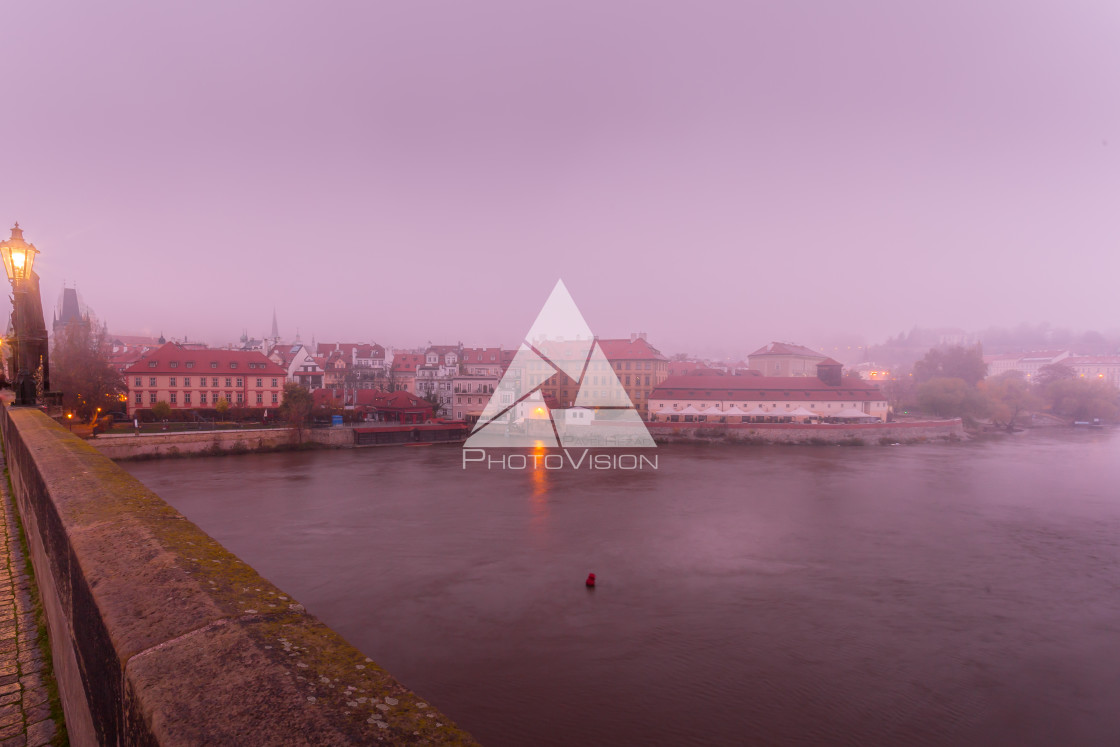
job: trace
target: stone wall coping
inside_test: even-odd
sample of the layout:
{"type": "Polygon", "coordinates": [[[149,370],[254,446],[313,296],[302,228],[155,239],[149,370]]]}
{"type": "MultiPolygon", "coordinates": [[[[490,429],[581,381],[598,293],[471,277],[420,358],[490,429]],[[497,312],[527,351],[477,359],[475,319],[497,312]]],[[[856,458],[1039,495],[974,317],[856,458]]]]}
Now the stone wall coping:
{"type": "Polygon", "coordinates": [[[180,745],[211,744],[474,744],[472,738],[264,578],[109,459],[38,410],[6,408],[0,418],[15,491],[32,544],[42,545],[37,576],[50,575],[64,620],[50,620],[53,648],[72,646],[99,743],[180,745]],[[62,629],[69,640],[54,640],[62,629]]]}

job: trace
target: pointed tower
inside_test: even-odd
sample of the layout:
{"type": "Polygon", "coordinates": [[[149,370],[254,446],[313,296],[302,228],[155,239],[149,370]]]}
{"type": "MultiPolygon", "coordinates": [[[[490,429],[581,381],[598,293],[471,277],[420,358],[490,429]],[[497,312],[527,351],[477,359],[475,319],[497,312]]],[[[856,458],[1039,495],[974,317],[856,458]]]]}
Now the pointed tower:
{"type": "Polygon", "coordinates": [[[273,312],[271,335],[271,339],[275,341],[279,340],[278,323],[276,311],[275,306],[273,312]]]}

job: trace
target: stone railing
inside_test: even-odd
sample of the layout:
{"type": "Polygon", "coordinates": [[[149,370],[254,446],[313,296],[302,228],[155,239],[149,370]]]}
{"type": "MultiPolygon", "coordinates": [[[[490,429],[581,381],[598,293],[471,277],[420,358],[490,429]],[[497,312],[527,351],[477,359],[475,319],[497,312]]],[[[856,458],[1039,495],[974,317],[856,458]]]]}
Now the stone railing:
{"type": "Polygon", "coordinates": [[[72,744],[195,744],[473,744],[471,737],[395,680],[372,661],[107,458],[36,410],[0,408],[0,426],[15,499],[23,522],[48,623],[53,663],[72,744]]]}

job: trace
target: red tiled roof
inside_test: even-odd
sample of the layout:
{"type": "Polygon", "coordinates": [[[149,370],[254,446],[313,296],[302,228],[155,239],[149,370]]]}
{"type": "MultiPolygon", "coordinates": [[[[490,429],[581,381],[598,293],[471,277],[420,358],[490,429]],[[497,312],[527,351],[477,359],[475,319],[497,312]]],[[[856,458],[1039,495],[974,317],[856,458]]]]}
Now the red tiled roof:
{"type": "Polygon", "coordinates": [[[325,363],[321,366],[326,370],[344,370],[350,368],[350,358],[346,353],[340,350],[336,350],[328,354],[325,363]]]}
{"type": "Polygon", "coordinates": [[[816,377],[777,377],[743,376],[717,377],[698,375],[669,377],[649,394],[650,399],[739,400],[846,400],[860,401],[883,398],[882,392],[876,384],[854,377],[847,377],[837,386],[827,384],[816,377]]]}
{"type": "Polygon", "coordinates": [[[663,354],[644,339],[639,337],[633,340],[629,339],[599,339],[598,344],[607,358],[612,361],[619,360],[646,360],[650,359],[661,360],[667,360],[663,354]]]}
{"type": "Polygon", "coordinates": [[[462,348],[462,354],[461,361],[465,363],[486,364],[501,364],[503,352],[500,348],[494,347],[490,348],[462,348]]]}
{"type": "Polygon", "coordinates": [[[823,354],[803,346],[791,343],[772,342],[749,354],[749,357],[765,355],[790,355],[820,358],[825,358],[823,354]]]}
{"type": "Polygon", "coordinates": [[[819,361],[817,365],[823,365],[842,366],[843,364],[835,360],[830,357],[823,360],[819,361]]]}
{"type": "Polygon", "coordinates": [[[197,349],[174,343],[167,343],[157,349],[149,352],[125,371],[126,374],[175,374],[190,375],[191,370],[200,374],[214,370],[212,363],[216,363],[217,370],[227,371],[235,369],[248,375],[285,375],[285,370],[258,351],[250,351],[211,349],[197,349]]]}
{"type": "MultiPolygon", "coordinates": [[[[404,391],[387,392],[379,389],[357,389],[356,394],[356,406],[384,410],[429,410],[433,409],[431,404],[421,398],[404,391]]],[[[342,406],[344,402],[344,395],[342,390],[330,389],[319,389],[311,393],[316,405],[342,406]]]]}
{"type": "Polygon", "coordinates": [[[402,372],[415,372],[419,366],[423,366],[426,361],[424,353],[416,353],[396,352],[393,361],[391,368],[395,371],[402,372]]]}

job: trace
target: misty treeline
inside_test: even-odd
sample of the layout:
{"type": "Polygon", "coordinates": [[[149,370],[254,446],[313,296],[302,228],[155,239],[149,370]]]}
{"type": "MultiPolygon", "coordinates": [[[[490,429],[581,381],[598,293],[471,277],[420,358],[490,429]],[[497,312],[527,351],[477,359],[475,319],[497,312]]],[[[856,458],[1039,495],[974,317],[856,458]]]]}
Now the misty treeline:
{"type": "Polygon", "coordinates": [[[981,345],[932,348],[914,364],[912,372],[886,384],[885,388],[897,412],[926,414],[944,417],[959,417],[973,424],[984,422],[1010,430],[1032,413],[1040,413],[1067,420],[1090,420],[1095,418],[1114,423],[1120,411],[1120,391],[1106,381],[1082,379],[1068,366],[1058,363],[1043,366],[1032,381],[1019,371],[1011,371],[988,378],[981,345]]]}
{"type": "Polygon", "coordinates": [[[881,344],[868,346],[866,359],[895,371],[908,370],[932,348],[944,347],[955,344],[962,345],[981,344],[984,354],[996,354],[1050,350],[1068,350],[1077,355],[1110,355],[1120,353],[1120,330],[1101,332],[1095,330],[1076,332],[1067,328],[1053,327],[1049,323],[1031,324],[1024,323],[1013,327],[991,327],[975,334],[956,328],[916,328],[889,338],[881,344]]]}

